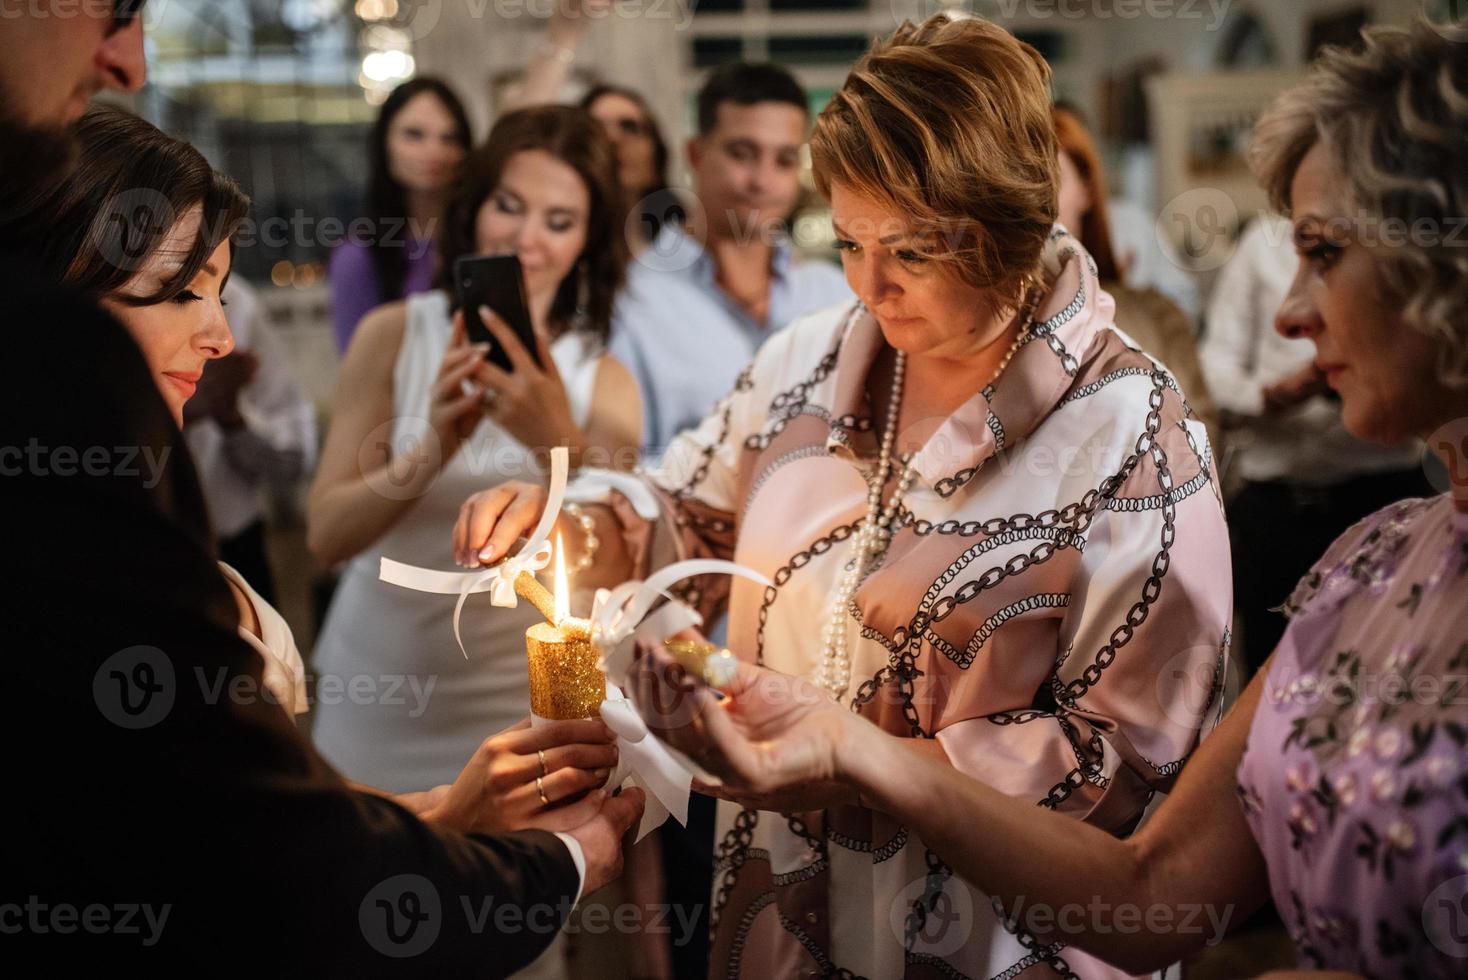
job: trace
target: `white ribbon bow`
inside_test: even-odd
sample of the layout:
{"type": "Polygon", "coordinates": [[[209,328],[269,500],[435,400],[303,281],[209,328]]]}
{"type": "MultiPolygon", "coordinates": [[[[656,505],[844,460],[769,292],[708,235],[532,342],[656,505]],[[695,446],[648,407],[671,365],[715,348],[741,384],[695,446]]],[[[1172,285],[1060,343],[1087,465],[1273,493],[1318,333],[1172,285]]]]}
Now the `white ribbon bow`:
{"type": "Polygon", "coordinates": [[[674,563],[656,572],[645,581],[629,581],[610,590],[600,589],[596,592],[591,615],[592,639],[602,654],[604,671],[613,683],[622,684],[631,665],[634,644],[637,640],[654,645],[687,628],[701,625],[704,619],[686,604],[671,599],[665,589],[680,580],[697,575],[722,573],[746,578],[767,587],[771,585],[770,581],[758,572],[733,562],[715,559],[694,559],[674,563]],[[669,598],[668,602],[649,618],[648,611],[659,598],[669,598]]]}
{"type": "MultiPolygon", "coordinates": [[[[621,691],[637,640],[654,645],[687,628],[703,624],[698,612],[669,596],[665,589],[687,576],[724,573],[743,577],[768,587],[772,584],[763,575],[731,561],[696,559],[673,563],[643,581],[630,581],[611,589],[597,589],[591,617],[593,640],[601,654],[609,694],[600,707],[600,717],[616,733],[620,761],[605,786],[637,785],[648,794],[637,840],[672,816],[686,826],[688,800],[694,775],[713,785],[719,781],[652,735],[633,704],[621,691]],[[660,597],[669,601],[649,617],[649,611],[660,597]]],[[[460,630],[461,612],[468,595],[488,591],[494,605],[514,609],[519,601],[513,583],[522,572],[534,573],[547,566],[553,554],[548,538],[561,509],[569,471],[568,450],[559,446],[551,451],[552,472],[546,507],[532,536],[521,551],[492,568],[468,573],[439,572],[381,558],[380,580],[422,592],[458,595],[453,618],[454,636],[467,660],[460,630]]],[[[546,723],[533,716],[532,724],[546,723]]]]}
{"type": "Polygon", "coordinates": [[[462,610],[468,595],[489,591],[493,605],[513,609],[519,604],[514,582],[523,571],[533,574],[549,565],[553,550],[548,538],[560,512],[565,492],[569,468],[568,450],[563,446],[551,449],[551,478],[546,505],[539,522],[526,545],[517,553],[493,567],[469,573],[442,572],[404,564],[385,557],[381,558],[379,577],[384,582],[423,592],[458,595],[453,617],[454,636],[466,660],[467,652],[462,640],[460,624],[462,610]]]}

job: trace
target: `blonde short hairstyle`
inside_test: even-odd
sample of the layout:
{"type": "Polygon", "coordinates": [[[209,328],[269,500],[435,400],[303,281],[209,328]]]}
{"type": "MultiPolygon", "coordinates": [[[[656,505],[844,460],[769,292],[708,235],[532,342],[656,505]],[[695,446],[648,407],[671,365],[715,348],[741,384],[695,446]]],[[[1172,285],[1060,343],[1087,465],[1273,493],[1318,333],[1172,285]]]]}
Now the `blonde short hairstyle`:
{"type": "Polygon", "coordinates": [[[1363,32],[1364,47],[1357,52],[1333,47],[1322,54],[1307,81],[1281,95],[1257,124],[1249,154],[1256,174],[1278,211],[1290,212],[1292,181],[1304,157],[1319,144],[1339,174],[1357,225],[1354,239],[1375,254],[1386,297],[1402,310],[1405,324],[1441,341],[1440,378],[1451,387],[1468,386],[1468,20],[1454,25],[1433,25],[1421,20],[1410,28],[1374,28],[1363,32]]]}
{"type": "Polygon", "coordinates": [[[885,203],[936,242],[928,251],[962,282],[992,291],[997,302],[1018,306],[1029,279],[1040,271],[1040,257],[1057,216],[1059,179],[1056,138],[1051,116],[1050,68],[1037,51],[997,25],[979,18],[939,14],[918,25],[904,23],[890,38],[877,41],[859,61],[817,120],[810,145],[816,186],[828,198],[832,184],[841,183],[862,196],[885,203]]]}

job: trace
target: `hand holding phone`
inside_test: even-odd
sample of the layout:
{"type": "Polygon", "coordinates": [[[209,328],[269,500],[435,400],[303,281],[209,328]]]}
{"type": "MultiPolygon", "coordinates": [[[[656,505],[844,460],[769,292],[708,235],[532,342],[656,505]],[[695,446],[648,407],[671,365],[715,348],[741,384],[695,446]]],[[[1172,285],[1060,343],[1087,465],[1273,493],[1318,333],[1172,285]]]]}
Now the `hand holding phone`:
{"type": "Polygon", "coordinates": [[[481,306],[487,306],[507,324],[538,365],[544,368],[540,361],[539,348],[524,293],[523,274],[518,257],[514,255],[462,256],[455,261],[455,285],[459,307],[463,311],[467,335],[471,344],[489,344],[488,361],[508,373],[514,373],[514,367],[507,353],[483,323],[478,312],[481,306]]]}

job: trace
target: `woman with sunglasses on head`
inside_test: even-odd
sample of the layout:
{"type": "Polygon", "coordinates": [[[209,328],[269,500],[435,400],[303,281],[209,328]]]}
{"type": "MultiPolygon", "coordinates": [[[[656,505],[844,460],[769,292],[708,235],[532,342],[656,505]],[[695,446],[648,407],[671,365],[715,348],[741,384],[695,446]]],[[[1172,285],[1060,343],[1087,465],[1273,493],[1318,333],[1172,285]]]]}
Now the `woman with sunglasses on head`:
{"type": "MultiPolygon", "coordinates": [[[[617,154],[619,179],[631,213],[627,221],[628,242],[636,255],[655,239],[665,222],[683,220],[685,213],[682,204],[670,188],[668,179],[669,149],[646,98],[631,88],[609,83],[597,83],[577,103],[602,125],[617,154]]],[[[581,4],[558,5],[547,22],[545,40],[532,54],[522,80],[507,93],[508,109],[559,102],[571,74],[577,46],[593,20],[607,15],[609,0],[582,0],[581,4]]]]}
{"type": "Polygon", "coordinates": [[[677,723],[650,711],[654,727],[725,781],[711,792],[734,799],[759,798],[818,781],[837,784],[922,836],[947,865],[1026,921],[1024,906],[1046,913],[1039,943],[1073,946],[1133,972],[1153,970],[1190,954],[1218,935],[1195,913],[1240,921],[1271,896],[1295,945],[1299,970],[1270,977],[1461,977],[1468,944],[1468,476],[1468,254],[1459,241],[1468,194],[1468,22],[1367,30],[1361,50],[1329,49],[1308,80],[1281,96],[1256,126],[1252,160],[1275,208],[1291,217],[1300,266],[1275,322],[1279,333],[1314,341],[1318,372],[1342,398],[1345,423],[1356,436],[1387,445],[1408,436],[1422,437],[1450,470],[1447,493],[1392,504],[1341,535],[1300,583],[1286,605],[1291,623],[1269,661],[1185,768],[1173,793],[1138,831],[1124,840],[1060,819],[938,763],[809,692],[804,680],[746,665],[720,703],[650,650],[635,673],[639,704],[685,695],[677,723]]]}

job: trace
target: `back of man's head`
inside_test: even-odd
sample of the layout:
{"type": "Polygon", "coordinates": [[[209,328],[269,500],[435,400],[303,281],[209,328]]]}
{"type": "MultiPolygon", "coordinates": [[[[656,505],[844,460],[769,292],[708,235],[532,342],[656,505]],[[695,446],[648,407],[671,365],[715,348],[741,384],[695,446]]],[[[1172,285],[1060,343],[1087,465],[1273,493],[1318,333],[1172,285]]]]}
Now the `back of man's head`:
{"type": "Polygon", "coordinates": [[[809,114],[808,94],[790,72],[780,66],[768,63],[737,62],[722,66],[713,72],[699,91],[698,100],[698,131],[700,136],[706,136],[717,127],[719,107],[726,103],[748,106],[764,102],[788,103],[809,114]]]}

